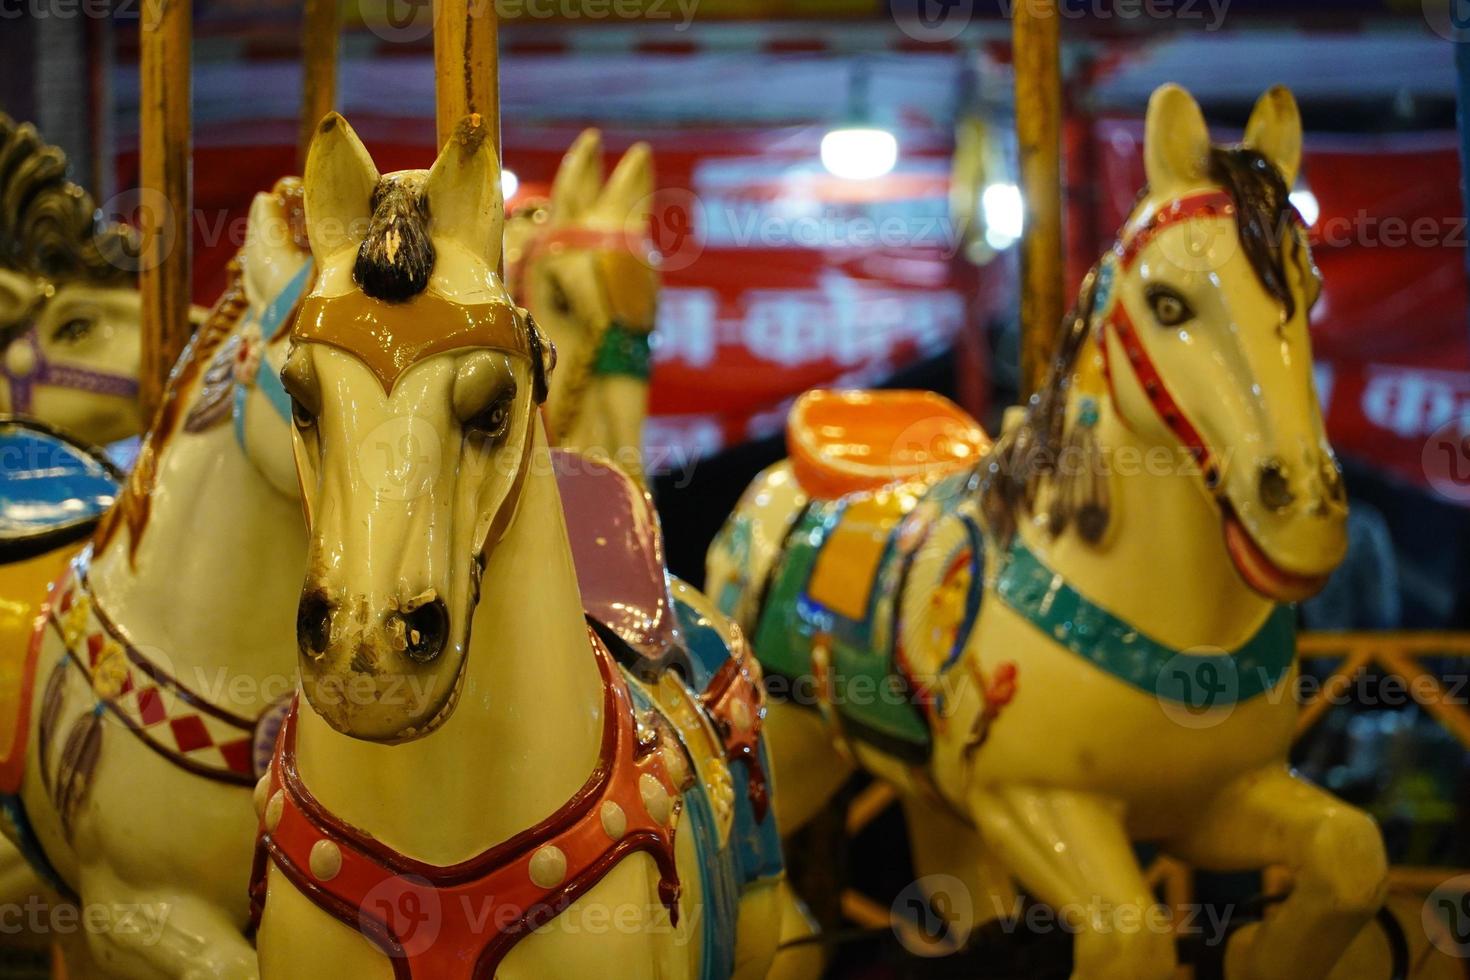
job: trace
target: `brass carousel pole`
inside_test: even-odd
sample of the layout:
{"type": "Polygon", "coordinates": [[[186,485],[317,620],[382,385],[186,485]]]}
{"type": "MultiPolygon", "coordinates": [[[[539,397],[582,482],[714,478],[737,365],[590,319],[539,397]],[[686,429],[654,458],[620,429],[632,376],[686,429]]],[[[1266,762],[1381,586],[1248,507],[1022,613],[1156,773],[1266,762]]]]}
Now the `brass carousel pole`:
{"type": "Polygon", "coordinates": [[[340,45],[339,0],[306,0],[302,29],[303,86],[298,135],[297,173],[304,172],[306,156],[318,125],[324,116],[335,108],[338,53],[340,45]]]}
{"type": "Polygon", "coordinates": [[[191,9],[187,0],[144,0],[140,32],[140,185],[143,193],[139,215],[145,248],[140,278],[142,324],[140,378],[140,399],[145,419],[151,419],[163,399],[168,375],[190,337],[191,261],[191,9]]]}
{"type": "Polygon", "coordinates": [[[1013,54],[1016,121],[1020,164],[1019,185],[1024,205],[1024,226],[1021,247],[1021,355],[1023,400],[1042,387],[1063,314],[1064,289],[1061,190],[1060,130],[1061,118],[1060,20],[1055,0],[1020,0],[1013,7],[1013,54]]]}
{"type": "Polygon", "coordinates": [[[498,61],[498,22],[494,3],[489,0],[434,0],[434,51],[435,55],[437,140],[441,148],[448,141],[459,119],[471,113],[479,113],[485,118],[495,139],[498,153],[500,145],[498,61]]]}

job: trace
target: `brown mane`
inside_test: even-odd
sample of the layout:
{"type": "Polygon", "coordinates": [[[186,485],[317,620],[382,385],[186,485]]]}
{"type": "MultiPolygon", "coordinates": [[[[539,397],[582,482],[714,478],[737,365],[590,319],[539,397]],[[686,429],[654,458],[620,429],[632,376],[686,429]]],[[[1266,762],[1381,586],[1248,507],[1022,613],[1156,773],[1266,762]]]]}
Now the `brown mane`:
{"type": "Polygon", "coordinates": [[[103,222],[90,194],[66,178],[67,160],[60,148],[45,144],[32,123],[19,124],[0,111],[0,267],[56,282],[87,281],[103,285],[124,287],[136,285],[141,240],[137,232],[126,224],[103,222]]]}

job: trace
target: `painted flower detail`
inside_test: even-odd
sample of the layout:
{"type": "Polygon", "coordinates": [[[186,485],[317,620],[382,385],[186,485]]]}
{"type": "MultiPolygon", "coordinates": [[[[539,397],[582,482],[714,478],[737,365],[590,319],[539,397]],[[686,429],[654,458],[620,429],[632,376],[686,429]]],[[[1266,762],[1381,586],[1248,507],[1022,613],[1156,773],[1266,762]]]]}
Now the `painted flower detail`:
{"type": "Polygon", "coordinates": [[[60,622],[64,642],[68,648],[75,649],[79,647],[86,632],[90,615],[90,597],[84,593],[75,595],[60,622]]]}
{"type": "Polygon", "coordinates": [[[989,680],[985,683],[984,696],[988,708],[997,710],[1006,706],[1013,700],[1017,690],[1018,667],[1013,661],[1004,661],[997,666],[989,680]]]}
{"type": "Polygon", "coordinates": [[[112,700],[120,695],[127,681],[129,672],[126,656],[121,646],[110,638],[105,638],[92,673],[92,683],[95,694],[102,700],[112,700]]]}

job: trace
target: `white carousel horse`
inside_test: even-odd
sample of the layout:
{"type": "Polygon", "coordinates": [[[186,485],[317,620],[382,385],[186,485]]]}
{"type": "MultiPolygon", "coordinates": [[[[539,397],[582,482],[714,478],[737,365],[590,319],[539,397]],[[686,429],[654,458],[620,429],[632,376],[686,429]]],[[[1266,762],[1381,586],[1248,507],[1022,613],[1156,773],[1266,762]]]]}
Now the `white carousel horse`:
{"type": "Polygon", "coordinates": [[[66,178],[66,158],[58,148],[45,144],[31,124],[18,124],[0,112],[0,337],[4,337],[0,361],[0,412],[36,417],[92,445],[104,445],[139,433],[144,427],[137,400],[140,351],[140,303],[136,274],[140,244],[137,234],[126,225],[101,223],[91,196],[66,178]]]}
{"type": "Polygon", "coordinates": [[[651,148],[645,143],[634,144],[624,155],[604,186],[602,175],[602,143],[597,129],[583,132],[563,159],[554,182],[550,200],[523,208],[508,220],[506,230],[506,263],[511,293],[532,312],[555,346],[557,368],[552,377],[546,411],[549,428],[559,446],[612,459],[636,477],[641,475],[642,428],[647,415],[652,342],[659,286],[657,254],[649,238],[648,222],[654,187],[651,148]]]}
{"type": "Polygon", "coordinates": [[[650,501],[619,469],[549,448],[537,407],[546,397],[551,353],[495,275],[503,235],[498,163],[489,130],[477,115],[462,120],[432,169],[381,175],[345,120],[333,113],[321,123],[306,164],[307,216],[321,277],[298,317],[283,381],[293,400],[296,453],[309,529],[308,569],[298,617],[302,694],[285,721],[263,795],[257,935],[262,977],[345,976],[435,980],[550,977],[765,977],[781,934],[800,924],[785,886],[762,774],[761,694],[740,636],[697,592],[666,578],[650,501]]]}
{"type": "Polygon", "coordinates": [[[757,479],[709,553],[710,594],[749,631],[771,683],[815,678],[816,712],[790,702],[771,705],[770,730],[783,834],[802,824],[858,764],[895,784],[904,800],[920,869],[961,875],[981,919],[1007,910],[1013,879],[1041,900],[1076,914],[1075,977],[1166,978],[1177,956],[1167,928],[1149,927],[1156,901],[1131,848],[1142,839],[1202,869],[1239,870],[1286,865],[1296,884],[1265,922],[1240,932],[1227,950],[1230,977],[1321,978],[1384,900],[1385,849],[1373,819],[1292,774],[1286,761],[1297,716],[1292,602],[1311,594],[1344,556],[1346,497],[1315,394],[1306,318],[1320,284],[1288,193],[1301,159],[1301,122],[1291,93],[1276,87],[1258,102],[1240,148],[1212,148],[1199,108],[1182,88],[1163,86],[1147,109],[1145,160],[1150,187],[1091,276],[1059,346],[1049,384],[993,447],[954,407],[889,394],[808,396],[789,429],[792,458],[757,479]]]}
{"type": "Polygon", "coordinates": [[[6,601],[33,611],[5,618],[0,794],[9,834],[60,895],[113,914],[103,927],[62,939],[71,976],[253,978],[256,958],[246,937],[253,826],[252,791],[268,759],[274,733],[270,709],[294,690],[295,597],[306,550],[288,434],[289,407],[276,376],[287,347],[285,325],[312,276],[297,181],[285,180],[253,202],[246,239],[228,287],[175,370],[163,407],[115,506],[105,513],[91,544],[73,559],[67,548],[0,567],[6,601]]]}

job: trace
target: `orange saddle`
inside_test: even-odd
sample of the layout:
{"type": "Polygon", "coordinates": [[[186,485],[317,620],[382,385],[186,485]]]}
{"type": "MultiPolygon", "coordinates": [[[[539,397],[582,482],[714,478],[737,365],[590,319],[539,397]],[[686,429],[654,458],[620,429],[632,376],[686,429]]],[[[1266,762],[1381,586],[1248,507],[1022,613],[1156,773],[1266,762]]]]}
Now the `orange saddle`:
{"type": "Polygon", "coordinates": [[[992,442],[978,422],[953,402],[933,392],[908,390],[814,390],[801,395],[788,415],[787,444],[793,471],[799,483],[813,498],[829,500],[898,483],[929,482],[978,463],[989,450],[992,442]]]}

